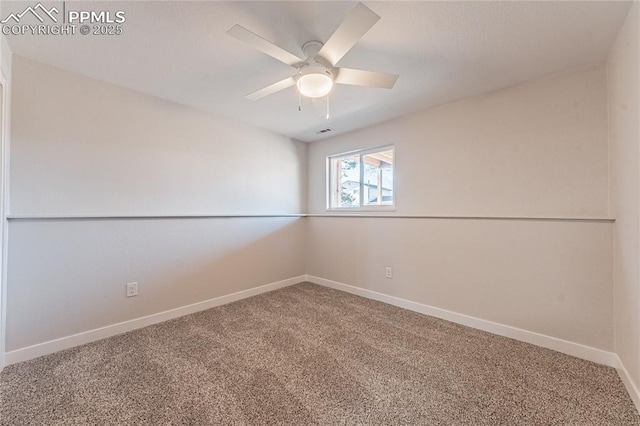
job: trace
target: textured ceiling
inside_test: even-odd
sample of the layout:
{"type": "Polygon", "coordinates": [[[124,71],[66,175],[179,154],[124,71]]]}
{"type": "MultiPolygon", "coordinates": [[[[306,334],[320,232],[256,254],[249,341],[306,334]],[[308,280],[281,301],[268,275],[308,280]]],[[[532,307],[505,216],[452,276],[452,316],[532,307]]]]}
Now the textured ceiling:
{"type": "MultiPolygon", "coordinates": [[[[382,18],[337,65],[399,74],[400,78],[392,90],[338,85],[331,95],[331,119],[324,119],[324,102],[303,100],[303,111],[297,112],[298,94],[293,87],[256,101],[246,100],[244,95],[291,75],[291,68],[225,34],[235,24],[239,24],[301,57],[301,45],[308,40],[326,41],[357,2],[181,2],[66,2],[66,10],[125,10],[127,20],[120,36],[9,36],[9,42],[15,54],[112,83],[261,127],[305,141],[325,138],[315,132],[328,126],[334,129],[333,136],[421,109],[504,87],[562,70],[604,60],[630,7],[630,2],[364,2],[382,18]]],[[[36,3],[3,1],[2,17],[36,3]]],[[[46,2],[49,7],[63,2],[46,2]]]]}

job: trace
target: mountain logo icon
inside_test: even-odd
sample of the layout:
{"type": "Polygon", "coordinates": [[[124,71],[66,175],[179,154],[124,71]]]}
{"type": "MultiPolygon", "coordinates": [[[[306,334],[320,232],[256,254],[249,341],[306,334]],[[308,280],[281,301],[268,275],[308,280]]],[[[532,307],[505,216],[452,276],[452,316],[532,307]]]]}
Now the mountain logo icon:
{"type": "Polygon", "coordinates": [[[12,13],[7,16],[4,20],[0,21],[0,23],[5,24],[12,20],[16,23],[19,23],[20,21],[25,15],[30,14],[36,17],[41,23],[45,22],[45,17],[49,17],[56,24],[58,21],[57,17],[53,14],[59,14],[58,8],[54,7],[48,9],[41,4],[43,3],[37,3],[36,6],[28,6],[25,10],[20,13],[12,13]]]}

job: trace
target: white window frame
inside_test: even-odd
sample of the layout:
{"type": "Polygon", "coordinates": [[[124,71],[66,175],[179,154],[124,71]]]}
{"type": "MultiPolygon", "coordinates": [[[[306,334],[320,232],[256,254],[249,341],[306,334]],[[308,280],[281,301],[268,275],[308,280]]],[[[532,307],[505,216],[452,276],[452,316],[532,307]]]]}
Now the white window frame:
{"type": "Polygon", "coordinates": [[[391,144],[373,148],[362,149],[344,152],[327,156],[326,163],[326,211],[358,212],[369,211],[395,211],[396,191],[395,175],[396,165],[396,152],[395,145],[391,144]],[[379,205],[364,205],[364,188],[363,184],[364,178],[364,165],[363,156],[374,153],[389,150],[393,150],[393,185],[392,190],[393,196],[393,200],[391,204],[379,205]],[[359,156],[359,182],[360,186],[359,193],[359,207],[331,207],[331,163],[333,159],[357,155],[359,156]]]}

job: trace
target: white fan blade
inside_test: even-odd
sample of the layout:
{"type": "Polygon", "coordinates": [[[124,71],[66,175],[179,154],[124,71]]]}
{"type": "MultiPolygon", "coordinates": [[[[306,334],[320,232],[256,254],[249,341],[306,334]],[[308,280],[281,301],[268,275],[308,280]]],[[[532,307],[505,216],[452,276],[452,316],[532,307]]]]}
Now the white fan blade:
{"type": "Polygon", "coordinates": [[[247,98],[251,100],[256,100],[279,91],[292,86],[296,83],[293,77],[289,77],[285,79],[270,85],[252,93],[245,96],[247,98]]]}
{"type": "Polygon", "coordinates": [[[394,74],[391,74],[347,68],[339,68],[338,73],[335,79],[335,83],[351,85],[385,88],[389,89],[393,87],[399,76],[394,74]]]}
{"type": "Polygon", "coordinates": [[[268,55],[282,62],[291,66],[304,61],[304,60],[289,52],[270,42],[239,25],[235,25],[227,31],[227,34],[268,55]]]}
{"type": "Polygon", "coordinates": [[[356,6],[319,51],[318,55],[327,60],[334,66],[360,39],[380,18],[380,17],[360,2],[356,6]]]}

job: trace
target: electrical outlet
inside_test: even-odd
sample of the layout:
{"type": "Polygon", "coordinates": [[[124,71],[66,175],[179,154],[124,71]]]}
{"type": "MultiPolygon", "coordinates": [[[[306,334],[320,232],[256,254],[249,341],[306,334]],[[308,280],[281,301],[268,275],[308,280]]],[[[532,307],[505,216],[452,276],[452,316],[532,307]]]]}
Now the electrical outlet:
{"type": "Polygon", "coordinates": [[[138,294],[138,282],[134,282],[130,283],[126,283],[126,297],[130,297],[137,296],[138,294]]]}
{"type": "Polygon", "coordinates": [[[385,278],[390,279],[393,277],[393,271],[391,267],[386,267],[385,270],[385,278]]]}

